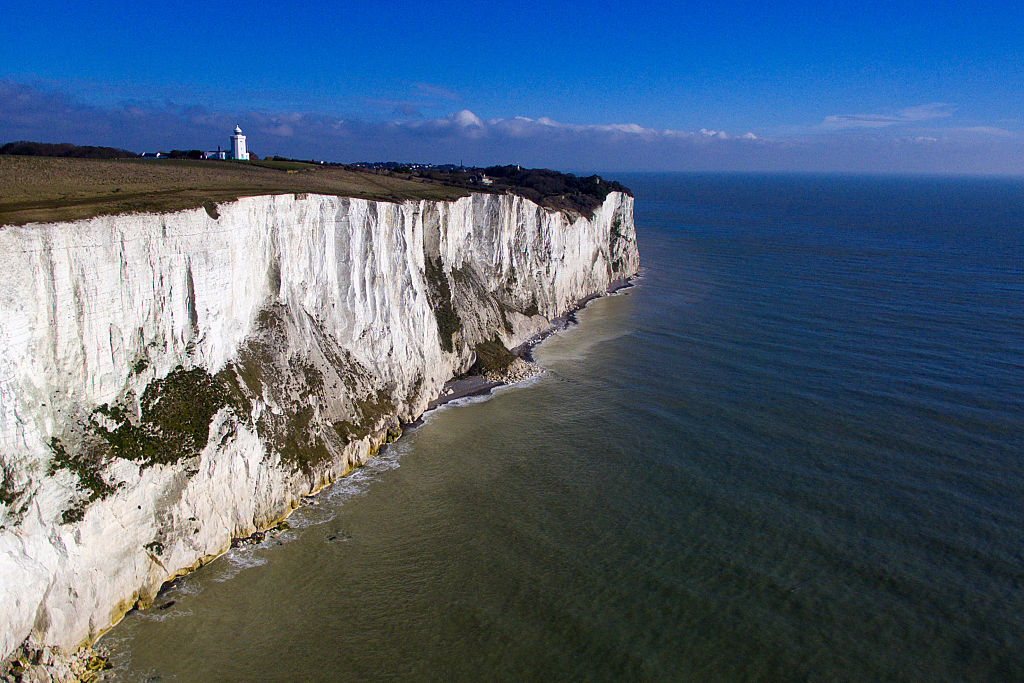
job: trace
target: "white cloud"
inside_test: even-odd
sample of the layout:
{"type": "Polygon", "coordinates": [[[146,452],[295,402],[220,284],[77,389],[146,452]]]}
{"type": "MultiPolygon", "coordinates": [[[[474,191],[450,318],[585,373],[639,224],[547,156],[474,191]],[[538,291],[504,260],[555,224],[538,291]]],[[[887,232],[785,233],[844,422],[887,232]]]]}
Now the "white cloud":
{"type": "Polygon", "coordinates": [[[855,128],[882,128],[897,125],[913,124],[952,116],[955,110],[953,105],[946,103],[929,103],[899,110],[896,114],[891,115],[883,114],[844,114],[827,116],[822,123],[822,127],[833,130],[855,128]]]}
{"type": "Polygon", "coordinates": [[[470,128],[474,127],[479,128],[483,128],[485,124],[481,119],[468,109],[459,111],[451,117],[451,120],[458,125],[464,128],[470,128]]]}
{"type": "Polygon", "coordinates": [[[708,138],[723,139],[729,139],[728,134],[724,131],[718,131],[710,129],[703,128],[698,132],[703,136],[708,138]]]}
{"type": "Polygon", "coordinates": [[[520,139],[535,137],[543,137],[573,135],[597,136],[612,139],[627,139],[634,138],[648,141],[688,139],[693,140],[754,140],[759,139],[752,133],[747,133],[737,138],[730,137],[725,131],[703,128],[697,131],[686,131],[645,127],[635,123],[593,124],[576,124],[561,122],[548,117],[532,118],[520,115],[509,118],[492,118],[484,121],[469,110],[462,110],[449,117],[425,120],[397,122],[397,126],[413,129],[423,128],[440,130],[451,129],[455,132],[462,128],[476,136],[484,132],[492,132],[499,135],[520,139]]]}
{"type": "Polygon", "coordinates": [[[264,134],[275,135],[281,137],[290,137],[294,135],[294,128],[286,123],[282,123],[278,125],[267,126],[261,129],[264,134]]]}

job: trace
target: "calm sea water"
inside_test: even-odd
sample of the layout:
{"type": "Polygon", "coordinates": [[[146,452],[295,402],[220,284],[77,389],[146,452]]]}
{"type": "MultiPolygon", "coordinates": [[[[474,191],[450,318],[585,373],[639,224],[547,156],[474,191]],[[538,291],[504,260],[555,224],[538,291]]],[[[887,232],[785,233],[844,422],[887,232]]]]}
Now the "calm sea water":
{"type": "Polygon", "coordinates": [[[579,315],[580,325],[550,339],[535,352],[548,373],[524,387],[502,390],[490,398],[438,410],[380,458],[292,517],[293,530],[256,548],[233,551],[165,593],[168,609],[132,613],[107,637],[122,680],[751,680],[1022,680],[1024,664],[1024,181],[732,176],[643,176],[626,178],[637,194],[636,215],[644,272],[634,289],[594,302],[579,315]]]}

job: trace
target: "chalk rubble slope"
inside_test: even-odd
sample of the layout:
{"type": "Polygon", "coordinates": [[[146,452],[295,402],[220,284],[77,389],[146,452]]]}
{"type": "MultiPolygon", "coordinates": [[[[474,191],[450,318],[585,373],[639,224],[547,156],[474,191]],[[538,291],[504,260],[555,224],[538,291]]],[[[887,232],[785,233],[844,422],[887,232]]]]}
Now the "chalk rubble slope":
{"type": "Polygon", "coordinates": [[[301,498],[364,462],[405,423],[420,415],[445,381],[473,365],[475,345],[497,338],[510,349],[549,325],[549,320],[638,270],[632,198],[616,191],[588,218],[546,210],[518,196],[476,194],[453,202],[413,201],[398,204],[320,195],[259,196],[218,206],[216,219],[203,209],[164,214],[109,216],[71,223],[0,228],[0,663],[25,644],[71,652],[94,639],[132,607],[151,603],[163,582],[222,553],[233,539],[270,525],[289,513],[301,498]]]}

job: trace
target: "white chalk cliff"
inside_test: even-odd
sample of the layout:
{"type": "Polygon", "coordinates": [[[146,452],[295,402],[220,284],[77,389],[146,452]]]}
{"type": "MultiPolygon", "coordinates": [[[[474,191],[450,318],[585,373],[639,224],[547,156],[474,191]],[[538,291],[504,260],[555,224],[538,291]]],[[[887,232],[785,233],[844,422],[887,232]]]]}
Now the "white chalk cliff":
{"type": "Polygon", "coordinates": [[[247,197],[218,207],[216,219],[203,208],[169,214],[106,216],[78,222],[0,227],[0,663],[24,643],[72,651],[92,641],[133,606],[150,604],[163,582],[221,554],[232,541],[283,518],[306,495],[361,464],[406,423],[418,417],[447,380],[473,365],[476,345],[496,338],[511,349],[580,301],[635,273],[638,266],[631,196],[614,191],[589,219],[548,210],[517,196],[477,194],[451,202],[411,201],[399,204],[317,195],[247,197]]]}

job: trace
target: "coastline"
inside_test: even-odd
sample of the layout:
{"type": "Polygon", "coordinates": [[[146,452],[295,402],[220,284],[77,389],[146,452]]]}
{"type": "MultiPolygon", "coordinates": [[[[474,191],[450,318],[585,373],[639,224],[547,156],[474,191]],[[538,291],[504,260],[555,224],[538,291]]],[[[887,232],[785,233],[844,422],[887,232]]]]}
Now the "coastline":
{"type": "MultiPolygon", "coordinates": [[[[220,207],[218,220],[200,210],[161,215],[119,216],[89,221],[83,231],[66,231],[57,223],[3,232],[6,259],[15,267],[38,252],[61,262],[52,272],[72,277],[46,289],[53,278],[13,283],[1,312],[16,323],[24,318],[24,302],[46,302],[76,284],[88,325],[70,330],[43,325],[26,326],[27,343],[4,350],[16,366],[47,377],[51,400],[19,406],[37,420],[4,424],[3,438],[24,441],[39,420],[49,418],[68,432],[59,438],[75,449],[56,477],[38,477],[39,488],[17,488],[17,513],[36,497],[45,505],[32,521],[43,530],[55,514],[57,536],[31,535],[41,549],[26,548],[19,529],[3,531],[4,580],[35,589],[18,598],[3,596],[5,664],[64,659],[96,641],[133,608],[151,607],[162,584],[216,559],[236,541],[277,525],[308,497],[357,468],[431,407],[530,377],[534,370],[508,346],[528,358],[529,347],[570,322],[574,312],[596,297],[619,290],[638,265],[630,195],[613,192],[592,219],[551,212],[525,199],[481,194],[451,203],[386,204],[322,195],[254,197],[220,207]],[[161,468],[123,464],[120,440],[75,470],[93,428],[62,420],[93,390],[99,400],[132,403],[145,386],[160,395],[186,391],[195,377],[213,377],[215,395],[198,407],[214,411],[208,448],[159,451],[161,468]],[[459,270],[453,263],[506,242],[506,235],[463,234],[478,216],[495,212],[524,224],[528,238],[539,241],[544,231],[572,231],[580,251],[552,241],[524,251],[526,262],[478,263],[459,270]],[[340,236],[361,235],[352,258],[318,266],[334,237],[317,219],[342,213],[352,221],[340,236]],[[57,356],[71,371],[57,373],[35,349],[50,348],[49,337],[79,341],[57,356]],[[364,290],[359,264],[373,244],[381,288],[364,290]],[[400,238],[411,215],[427,222],[422,244],[400,238]],[[109,326],[121,329],[143,328],[142,338],[108,344],[109,326]],[[281,440],[280,430],[307,416],[314,422],[293,431],[303,443],[281,440]],[[284,304],[264,305],[283,297],[300,310],[312,307],[316,326],[284,304]],[[425,272],[409,271],[409,249],[429,260],[425,272]],[[111,524],[131,531],[110,545],[101,538],[111,524]],[[483,376],[445,385],[472,363],[483,376]],[[129,291],[121,307],[105,308],[106,293],[129,291]],[[100,287],[77,284],[83,273],[100,274],[100,287]],[[263,442],[253,424],[263,416],[271,442],[263,442]],[[411,277],[416,297],[391,286],[411,277]],[[104,489],[105,477],[141,486],[104,489]],[[557,261],[570,275],[555,277],[544,264],[557,261]],[[259,414],[255,418],[230,402],[248,400],[259,414]],[[505,283],[500,296],[484,284],[494,277],[505,283]],[[94,521],[68,530],[87,509],[94,521]],[[100,472],[110,451],[118,471],[100,472]],[[23,248],[52,235],[41,252],[23,248]],[[310,305],[308,281],[323,290],[310,305]],[[150,489],[167,490],[171,498],[148,498],[150,489]],[[154,262],[162,265],[156,281],[145,268],[154,262]],[[507,271],[532,273],[530,279],[501,275],[507,271]],[[365,357],[384,365],[363,370],[365,357]],[[141,235],[147,239],[118,240],[120,234],[141,235]],[[351,290],[342,308],[334,299],[351,290]],[[46,620],[47,609],[63,618],[46,620]],[[44,580],[62,588],[44,590],[44,580]],[[188,253],[184,261],[166,255],[188,253]],[[72,598],[83,591],[91,601],[72,598]],[[382,311],[390,324],[378,325],[382,311]],[[75,562],[59,560],[74,552],[75,562]]],[[[134,418],[120,411],[96,429],[120,429],[134,418]]],[[[23,396],[16,374],[6,378],[4,398],[23,396]]],[[[65,310],[75,298],[55,298],[60,321],[78,320],[65,310]]],[[[164,429],[161,412],[133,430],[164,429]]],[[[170,435],[191,441],[181,422],[172,422],[170,435]]],[[[40,472],[29,463],[3,480],[40,472]]],[[[33,454],[40,463],[53,460],[52,447],[33,454]]],[[[158,402],[173,412],[178,402],[158,402]]]]}
{"type": "MultiPolygon", "coordinates": [[[[579,324],[575,314],[595,300],[635,286],[634,281],[638,276],[634,276],[613,281],[605,293],[592,295],[584,298],[565,313],[551,320],[552,325],[512,350],[516,356],[532,364],[532,350],[553,334],[579,324]]],[[[416,420],[403,426],[403,431],[422,423],[423,417],[430,411],[459,399],[490,394],[496,387],[517,385],[518,381],[492,381],[481,375],[472,375],[466,377],[454,378],[445,384],[441,392],[416,420]]],[[[248,536],[232,538],[228,547],[199,567],[168,580],[158,591],[158,595],[179,578],[195,571],[222,556],[231,549],[278,530],[287,528],[287,519],[300,507],[320,504],[316,500],[317,496],[338,480],[336,479],[301,497],[299,505],[291,509],[281,518],[248,536]]],[[[399,440],[401,436],[391,441],[380,444],[377,454],[384,451],[389,444],[399,440]]],[[[345,476],[359,468],[352,468],[345,476]]]]}
{"type": "MultiPolygon", "coordinates": [[[[232,537],[229,544],[218,553],[199,562],[195,566],[168,579],[158,590],[152,604],[142,608],[137,603],[127,610],[90,643],[67,655],[49,648],[23,653],[12,658],[3,680],[77,681],[92,683],[105,680],[105,671],[111,668],[108,652],[99,641],[116,626],[132,611],[139,609],[164,609],[170,605],[160,603],[159,598],[180,578],[188,575],[226,555],[233,548],[260,543],[265,537],[289,528],[287,520],[298,508],[320,504],[317,497],[339,479],[324,481],[321,486],[300,497],[299,502],[282,516],[247,536],[232,537]]],[[[544,372],[534,363],[532,351],[541,343],[554,334],[579,324],[576,314],[593,301],[633,287],[639,274],[611,281],[606,291],[590,295],[580,300],[564,313],[550,320],[550,325],[511,350],[512,354],[532,368],[538,369],[524,377],[514,377],[517,373],[511,371],[499,381],[477,374],[453,378],[444,384],[438,396],[433,399],[415,421],[402,425],[402,432],[421,424],[426,414],[434,409],[463,398],[488,395],[497,387],[514,385],[544,372]]],[[[394,440],[378,443],[377,454],[383,453],[394,440]]],[[[345,472],[342,478],[357,468],[345,472]]]]}
{"type": "Polygon", "coordinates": [[[533,349],[550,336],[567,328],[579,324],[575,314],[584,308],[593,300],[612,295],[624,290],[632,288],[640,274],[637,273],[625,278],[619,278],[610,282],[606,291],[602,293],[593,294],[583,298],[567,311],[551,320],[551,326],[545,330],[536,334],[518,346],[511,350],[513,354],[530,363],[534,362],[532,353],[533,349]]]}
{"type": "MultiPolygon", "coordinates": [[[[532,350],[550,336],[578,324],[576,313],[593,301],[633,287],[638,275],[613,280],[605,292],[584,297],[569,310],[550,320],[551,325],[510,350],[513,355],[531,366],[536,367],[532,350]]],[[[463,398],[486,395],[498,387],[516,384],[540,373],[534,373],[520,379],[511,379],[507,376],[501,380],[492,380],[478,374],[453,378],[444,384],[440,394],[430,402],[423,414],[449,403],[463,398]]],[[[422,420],[422,414],[416,421],[412,422],[409,426],[419,424],[422,420]]]]}

